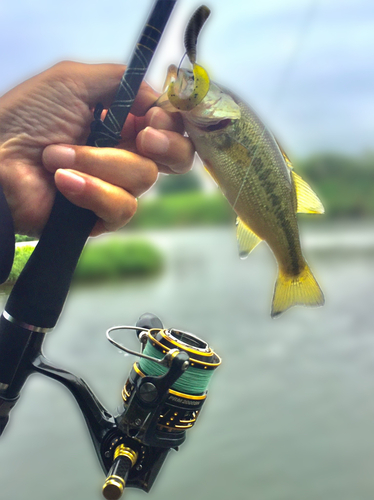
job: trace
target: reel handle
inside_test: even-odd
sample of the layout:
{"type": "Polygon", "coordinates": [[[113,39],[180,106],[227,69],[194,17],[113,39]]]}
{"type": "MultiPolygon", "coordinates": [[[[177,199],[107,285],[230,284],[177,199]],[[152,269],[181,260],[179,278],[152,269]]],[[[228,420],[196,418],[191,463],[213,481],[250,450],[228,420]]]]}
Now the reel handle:
{"type": "Polygon", "coordinates": [[[117,447],[114,454],[114,461],[108,473],[105,483],[104,483],[102,492],[106,500],[117,500],[122,496],[130,470],[136,464],[138,453],[122,444],[117,447]]]}

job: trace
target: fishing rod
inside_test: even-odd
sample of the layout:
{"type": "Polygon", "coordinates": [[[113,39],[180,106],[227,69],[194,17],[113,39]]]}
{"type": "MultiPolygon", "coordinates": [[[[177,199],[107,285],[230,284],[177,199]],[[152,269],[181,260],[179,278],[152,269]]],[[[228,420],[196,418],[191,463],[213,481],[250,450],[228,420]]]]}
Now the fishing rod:
{"type": "MultiPolygon", "coordinates": [[[[0,320],[0,398],[8,400],[15,400],[27,374],[22,363],[23,356],[35,343],[35,334],[45,334],[54,327],[61,313],[78,259],[96,221],[97,217],[92,211],[73,205],[58,191],[51,212],[37,245],[11,292],[0,320]]],[[[120,133],[172,10],[177,0],[157,0],[147,21],[124,74],[113,102],[103,122],[100,119],[102,107],[99,103],[95,108],[94,118],[87,144],[102,147],[112,147],[120,141],[120,133]]],[[[3,417],[1,431],[6,424],[3,417]]]]}
{"type": "MultiPolygon", "coordinates": [[[[170,449],[175,449],[184,442],[186,430],[193,426],[206,398],[208,382],[213,371],[220,363],[220,359],[205,342],[191,334],[173,329],[165,330],[157,317],[147,314],[142,316],[135,327],[114,327],[107,332],[108,339],[120,349],[140,357],[140,362],[134,364],[123,390],[123,407],[119,415],[114,415],[104,408],[85,382],[71,373],[55,366],[44,357],[41,350],[45,336],[55,325],[61,313],[79,257],[97,219],[93,212],[73,205],[61,193],[57,192],[50,216],[34,251],[13,288],[0,319],[0,436],[8,423],[10,412],[19,399],[21,390],[31,373],[39,373],[54,379],[66,386],[74,396],[84,416],[99,460],[107,476],[103,489],[106,500],[115,500],[121,496],[126,485],[149,491],[170,449]],[[140,353],[130,351],[111,337],[111,331],[132,329],[137,332],[142,348],[140,353]]],[[[121,131],[175,4],[177,0],[156,0],[121,81],[114,100],[102,122],[101,117],[103,107],[99,102],[96,106],[87,145],[99,147],[113,147],[119,143],[121,131]]]]}

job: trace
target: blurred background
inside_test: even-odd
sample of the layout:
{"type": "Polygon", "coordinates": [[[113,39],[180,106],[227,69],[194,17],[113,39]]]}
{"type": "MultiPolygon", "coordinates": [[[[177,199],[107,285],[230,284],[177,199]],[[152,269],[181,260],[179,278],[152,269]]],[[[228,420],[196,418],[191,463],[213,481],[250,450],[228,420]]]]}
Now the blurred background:
{"type": "MultiPolygon", "coordinates": [[[[183,177],[161,177],[157,185],[140,200],[139,213],[117,239],[141,238],[155,249],[157,264],[147,276],[131,275],[120,280],[75,284],[58,325],[44,345],[48,358],[84,378],[110,411],[114,412],[133,360],[120,354],[105,339],[105,330],[116,324],[134,324],[140,315],[148,310],[160,316],[165,325],[193,332],[208,341],[224,361],[211,382],[209,397],[199,421],[178,453],[171,453],[149,497],[158,500],[172,495],[184,500],[195,498],[277,500],[368,500],[374,497],[374,339],[372,328],[374,317],[374,63],[374,3],[370,0],[275,0],[231,1],[216,0],[207,5],[213,10],[199,41],[198,62],[207,68],[211,78],[236,92],[257,111],[276,136],[303,177],[308,180],[325,204],[326,215],[299,217],[303,250],[325,293],[326,305],[319,309],[294,308],[275,320],[270,320],[270,306],[277,265],[266,245],[260,245],[246,261],[238,260],[233,214],[197,159],[193,172],[183,177]]],[[[2,500],[100,499],[104,476],[94,454],[83,420],[70,394],[55,382],[34,375],[28,382],[0,444],[0,489],[2,500]]],[[[0,3],[0,94],[64,58],[85,62],[126,62],[152,4],[150,0],[71,1],[22,0],[0,3]]],[[[179,62],[183,54],[183,33],[187,21],[200,2],[179,0],[146,79],[161,91],[168,64],[179,62]]],[[[146,493],[127,490],[128,499],[145,498],[146,493]]],[[[128,334],[129,347],[137,348],[134,337],[128,334]]],[[[4,304],[8,290],[3,288],[0,298],[4,304]]]]}

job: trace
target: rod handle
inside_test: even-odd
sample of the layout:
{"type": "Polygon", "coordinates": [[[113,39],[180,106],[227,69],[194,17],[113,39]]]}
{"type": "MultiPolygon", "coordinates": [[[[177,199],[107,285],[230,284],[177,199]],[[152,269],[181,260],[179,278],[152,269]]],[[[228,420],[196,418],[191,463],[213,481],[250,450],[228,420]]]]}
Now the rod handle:
{"type": "Polygon", "coordinates": [[[97,219],[96,215],[92,212],[72,204],[58,191],[50,216],[35,249],[13,288],[5,308],[6,312],[20,323],[48,329],[54,327],[62,310],[79,257],[89,235],[97,219]]]}
{"type": "Polygon", "coordinates": [[[9,420],[9,414],[11,410],[17,402],[19,398],[17,397],[13,399],[7,399],[3,397],[0,396],[0,436],[1,436],[9,420]]]}

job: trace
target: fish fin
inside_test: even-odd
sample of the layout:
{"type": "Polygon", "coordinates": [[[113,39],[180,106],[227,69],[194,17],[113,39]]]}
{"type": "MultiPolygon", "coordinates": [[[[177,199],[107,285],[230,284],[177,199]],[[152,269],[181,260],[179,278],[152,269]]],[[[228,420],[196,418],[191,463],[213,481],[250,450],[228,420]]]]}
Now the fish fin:
{"type": "Polygon", "coordinates": [[[296,191],[297,199],[297,213],[310,213],[323,214],[325,211],[323,206],[320,200],[309,185],[297,174],[292,170],[292,176],[296,191]]]}
{"type": "Polygon", "coordinates": [[[285,161],[286,164],[290,171],[296,189],[297,201],[297,213],[308,213],[323,214],[325,211],[321,201],[308,184],[299,175],[294,172],[292,163],[283,149],[277,141],[276,141],[285,161]]]}
{"type": "Polygon", "coordinates": [[[286,164],[291,171],[293,171],[293,166],[290,160],[285,152],[282,147],[281,147],[278,142],[278,147],[279,147],[284,159],[286,164]]]}
{"type": "Polygon", "coordinates": [[[262,240],[237,216],[236,226],[237,224],[237,238],[239,249],[239,255],[242,259],[246,258],[249,254],[262,240]]]}
{"type": "Polygon", "coordinates": [[[271,316],[275,317],[294,305],[315,306],[322,306],[324,303],[324,298],[323,293],[309,268],[309,267],[306,263],[304,268],[298,276],[288,276],[280,271],[278,277],[275,287],[272,307],[271,316]]]}
{"type": "Polygon", "coordinates": [[[291,171],[293,170],[293,166],[288,156],[285,152],[284,150],[276,138],[274,136],[274,139],[277,144],[280,151],[281,152],[287,166],[291,171]]]}

